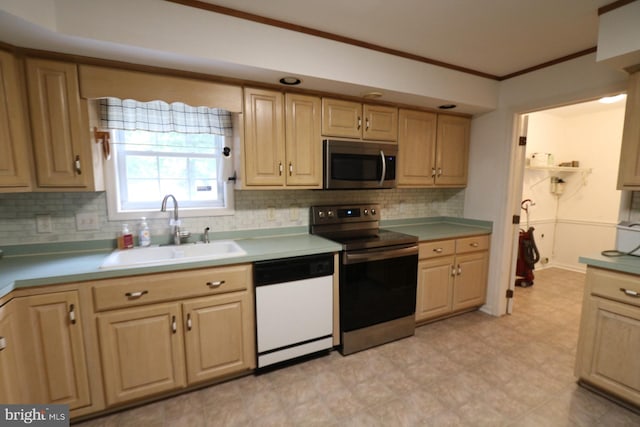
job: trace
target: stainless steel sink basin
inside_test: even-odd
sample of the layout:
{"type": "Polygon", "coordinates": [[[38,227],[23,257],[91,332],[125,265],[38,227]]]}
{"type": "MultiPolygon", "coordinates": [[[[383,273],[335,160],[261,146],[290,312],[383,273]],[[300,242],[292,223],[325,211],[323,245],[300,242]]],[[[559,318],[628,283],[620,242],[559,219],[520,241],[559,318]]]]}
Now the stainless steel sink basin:
{"type": "Polygon", "coordinates": [[[174,245],[168,246],[158,246],[120,250],[116,250],[109,255],[100,266],[101,269],[108,269],[149,266],[211,260],[242,256],[247,254],[234,240],[217,240],[210,243],[174,245]]]}

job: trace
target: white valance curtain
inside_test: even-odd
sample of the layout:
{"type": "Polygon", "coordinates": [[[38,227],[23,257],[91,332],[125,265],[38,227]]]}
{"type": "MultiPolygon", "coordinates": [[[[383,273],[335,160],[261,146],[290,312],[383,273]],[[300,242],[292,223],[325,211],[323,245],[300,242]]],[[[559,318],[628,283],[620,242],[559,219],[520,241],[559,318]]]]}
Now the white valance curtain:
{"type": "Polygon", "coordinates": [[[178,102],[170,104],[162,101],[141,102],[129,99],[123,100],[116,98],[102,98],[100,102],[100,114],[101,126],[108,129],[139,130],[158,132],[203,133],[232,136],[232,121],[231,114],[228,110],[204,107],[194,107],[178,102]]]}

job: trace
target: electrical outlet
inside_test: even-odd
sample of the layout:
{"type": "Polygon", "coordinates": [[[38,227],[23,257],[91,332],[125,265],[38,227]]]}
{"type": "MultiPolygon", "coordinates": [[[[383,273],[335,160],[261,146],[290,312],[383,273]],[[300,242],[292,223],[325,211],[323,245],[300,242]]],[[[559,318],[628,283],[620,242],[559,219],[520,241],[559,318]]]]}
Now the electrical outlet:
{"type": "Polygon", "coordinates": [[[294,205],[291,205],[289,211],[289,215],[290,221],[295,221],[299,220],[299,210],[298,206],[294,205]]]}
{"type": "Polygon", "coordinates": [[[76,221],[76,229],[79,231],[99,230],[98,219],[98,214],[94,212],[90,213],[79,213],[75,215],[76,221]]]}
{"type": "Polygon", "coordinates": [[[51,216],[47,214],[43,214],[45,215],[36,215],[36,229],[37,233],[52,233],[53,231],[51,219],[51,216]]]}
{"type": "Polygon", "coordinates": [[[275,208],[271,207],[268,207],[267,210],[267,220],[270,221],[275,221],[275,208]]]}

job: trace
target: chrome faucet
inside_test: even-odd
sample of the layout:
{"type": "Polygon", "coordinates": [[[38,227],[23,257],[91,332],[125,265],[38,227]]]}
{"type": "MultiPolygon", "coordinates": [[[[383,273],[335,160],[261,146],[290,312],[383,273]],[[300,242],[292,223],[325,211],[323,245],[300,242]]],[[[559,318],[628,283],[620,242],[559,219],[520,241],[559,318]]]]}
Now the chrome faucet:
{"type": "Polygon", "coordinates": [[[181,243],[180,226],[180,222],[178,214],[178,203],[176,199],[172,194],[168,194],[163,198],[161,206],[161,212],[166,212],[167,205],[167,201],[170,197],[173,201],[174,211],[173,218],[170,222],[170,224],[173,228],[172,229],[173,239],[175,245],[180,245],[181,243]]]}
{"type": "Polygon", "coordinates": [[[210,227],[206,227],[204,230],[203,237],[203,242],[206,243],[210,243],[209,233],[210,227]]]}

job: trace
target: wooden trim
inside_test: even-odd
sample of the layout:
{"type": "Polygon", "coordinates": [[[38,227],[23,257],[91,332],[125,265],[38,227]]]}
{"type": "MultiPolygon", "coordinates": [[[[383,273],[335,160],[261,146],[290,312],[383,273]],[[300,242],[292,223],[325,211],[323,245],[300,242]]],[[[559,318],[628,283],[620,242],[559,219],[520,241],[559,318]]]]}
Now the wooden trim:
{"type": "Polygon", "coordinates": [[[632,3],[637,0],[618,0],[607,5],[603,6],[598,9],[598,16],[602,15],[611,11],[617,9],[626,5],[632,3]]]}
{"type": "Polygon", "coordinates": [[[464,67],[394,49],[331,33],[319,30],[253,14],[197,0],[164,0],[169,2],[212,12],[271,26],[297,32],[322,38],[347,44],[416,61],[438,66],[494,80],[500,80],[499,76],[464,67]]]}
{"type": "Polygon", "coordinates": [[[559,58],[531,67],[512,73],[502,76],[497,79],[500,81],[506,80],[508,79],[551,66],[593,53],[597,52],[597,47],[592,47],[587,49],[559,58]]]}

